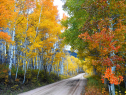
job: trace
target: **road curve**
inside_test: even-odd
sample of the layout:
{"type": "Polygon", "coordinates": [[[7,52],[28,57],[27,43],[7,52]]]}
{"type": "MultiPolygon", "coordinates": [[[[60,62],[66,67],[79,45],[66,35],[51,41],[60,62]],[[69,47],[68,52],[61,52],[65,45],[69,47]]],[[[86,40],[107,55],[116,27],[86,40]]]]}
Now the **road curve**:
{"type": "Polygon", "coordinates": [[[83,74],[80,74],[74,77],[67,79],[62,80],[48,85],[40,87],[30,91],[19,94],[17,95],[81,95],[81,93],[83,89],[83,88],[86,84],[86,79],[82,76],[86,73],[81,73],[83,74]]]}

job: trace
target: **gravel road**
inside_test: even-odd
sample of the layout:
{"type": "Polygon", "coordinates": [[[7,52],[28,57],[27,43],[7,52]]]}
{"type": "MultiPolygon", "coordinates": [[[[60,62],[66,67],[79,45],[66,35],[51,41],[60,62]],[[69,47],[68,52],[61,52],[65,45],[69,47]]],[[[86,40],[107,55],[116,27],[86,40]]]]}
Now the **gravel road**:
{"type": "Polygon", "coordinates": [[[40,87],[30,91],[18,94],[19,95],[81,95],[81,93],[83,89],[83,88],[86,84],[86,79],[82,76],[86,73],[80,73],[82,74],[78,74],[77,76],[67,79],[62,80],[48,85],[40,87]]]}

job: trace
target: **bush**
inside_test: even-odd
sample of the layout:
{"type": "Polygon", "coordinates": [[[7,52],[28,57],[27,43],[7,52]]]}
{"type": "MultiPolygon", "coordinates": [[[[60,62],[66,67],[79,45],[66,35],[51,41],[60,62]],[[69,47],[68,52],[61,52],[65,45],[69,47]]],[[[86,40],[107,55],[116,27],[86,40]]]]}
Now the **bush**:
{"type": "Polygon", "coordinates": [[[7,66],[5,65],[1,65],[0,63],[0,75],[1,73],[0,79],[1,83],[0,84],[0,90],[1,90],[0,94],[3,95],[8,95],[8,93],[13,95],[15,95],[15,93],[20,93],[25,90],[26,91],[33,89],[37,87],[41,87],[40,86],[55,82],[61,79],[62,78],[53,73],[50,73],[50,76],[48,71],[47,73],[46,71],[46,74],[42,69],[39,73],[38,79],[37,81],[38,70],[32,70],[30,69],[26,71],[26,80],[24,84],[22,84],[23,82],[24,76],[24,72],[23,70],[19,68],[18,71],[17,79],[15,79],[16,70],[14,66],[12,68],[11,72],[12,76],[10,80],[11,82],[8,83],[8,71],[9,71],[7,66]]]}
{"type": "Polygon", "coordinates": [[[9,71],[8,67],[4,64],[0,64],[0,81],[5,83],[6,85],[8,81],[8,71],[9,71]]]}

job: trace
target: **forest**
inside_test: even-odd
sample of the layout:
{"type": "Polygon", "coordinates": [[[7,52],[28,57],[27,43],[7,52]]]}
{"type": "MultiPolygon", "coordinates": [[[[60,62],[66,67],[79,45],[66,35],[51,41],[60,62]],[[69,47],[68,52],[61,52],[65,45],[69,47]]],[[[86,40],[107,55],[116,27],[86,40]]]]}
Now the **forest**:
{"type": "MultiPolygon", "coordinates": [[[[59,18],[57,7],[53,4],[54,0],[0,0],[0,83],[0,94],[4,95],[5,92],[11,93],[15,90],[23,90],[22,86],[35,86],[35,85],[39,86],[46,85],[45,83],[52,83],[56,81],[60,80],[64,77],[70,77],[78,74],[83,71],[88,75],[96,77],[96,76],[100,77],[100,80],[103,84],[102,88],[109,92],[109,95],[124,95],[126,92],[126,0],[60,0],[64,2],[63,9],[69,16],[63,14],[63,18],[61,21],[59,18]],[[64,45],[71,45],[71,52],[77,52],[76,56],[71,55],[70,52],[64,49],[64,45]]],[[[91,91],[89,87],[86,95],[90,95],[91,91]]],[[[101,94],[106,95],[103,90],[101,94]]],[[[99,95],[98,93],[94,95],[99,95]]]]}
{"type": "Polygon", "coordinates": [[[53,1],[54,0],[0,0],[0,83],[0,94],[5,95],[3,94],[7,92],[9,93],[13,92],[15,90],[20,90],[22,89],[21,85],[27,85],[30,87],[37,85],[37,86],[41,86],[41,82],[43,82],[43,84],[42,85],[46,83],[51,83],[60,80],[60,76],[61,74],[66,75],[73,75],[77,74],[82,67],[81,65],[81,61],[73,56],[69,56],[71,55],[65,50],[61,44],[62,40],[59,36],[61,34],[61,30],[63,30],[63,26],[61,26],[60,21],[58,14],[57,6],[54,6],[53,1]],[[68,64],[69,61],[69,66],[68,64]]]}

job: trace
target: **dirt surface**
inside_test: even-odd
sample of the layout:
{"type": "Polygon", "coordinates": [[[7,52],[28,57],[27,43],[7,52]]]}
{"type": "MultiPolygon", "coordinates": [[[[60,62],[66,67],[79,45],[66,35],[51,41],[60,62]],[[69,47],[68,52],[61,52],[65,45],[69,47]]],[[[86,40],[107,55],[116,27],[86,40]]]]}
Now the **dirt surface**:
{"type": "Polygon", "coordinates": [[[17,95],[81,95],[81,93],[83,89],[83,88],[86,84],[86,79],[83,77],[84,73],[80,74],[74,77],[67,79],[61,80],[63,81],[56,82],[52,84],[47,85],[42,87],[37,88],[33,90],[19,94],[17,95]]]}

